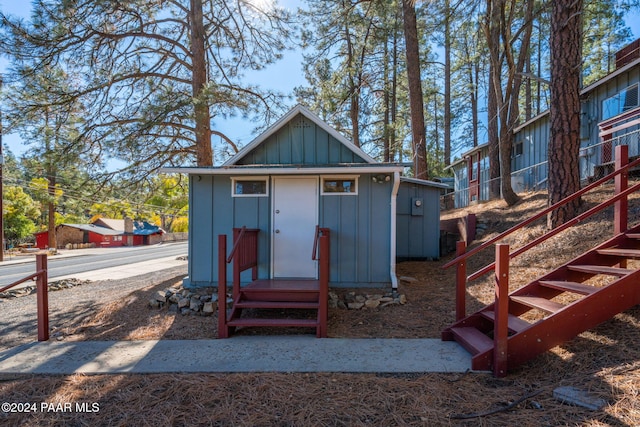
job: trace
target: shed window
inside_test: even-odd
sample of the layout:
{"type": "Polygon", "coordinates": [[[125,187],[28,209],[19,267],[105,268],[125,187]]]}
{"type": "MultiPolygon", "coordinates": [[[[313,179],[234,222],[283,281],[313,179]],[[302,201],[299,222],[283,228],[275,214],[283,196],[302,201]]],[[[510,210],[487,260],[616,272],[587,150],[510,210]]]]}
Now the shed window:
{"type": "Polygon", "coordinates": [[[266,177],[253,177],[249,178],[232,178],[232,197],[244,197],[267,196],[268,192],[268,181],[266,177]]]}
{"type": "Polygon", "coordinates": [[[322,177],[322,195],[357,195],[357,176],[352,176],[348,177],[322,177]]]}
{"type": "Polygon", "coordinates": [[[523,142],[521,141],[519,141],[515,143],[514,148],[514,157],[515,157],[523,155],[523,142]]]}

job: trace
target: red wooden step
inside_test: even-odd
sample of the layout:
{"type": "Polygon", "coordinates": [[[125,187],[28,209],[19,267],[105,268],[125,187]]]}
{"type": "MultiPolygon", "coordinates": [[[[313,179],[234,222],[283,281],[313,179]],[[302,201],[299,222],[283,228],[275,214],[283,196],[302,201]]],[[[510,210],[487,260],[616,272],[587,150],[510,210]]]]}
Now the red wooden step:
{"type": "Polygon", "coordinates": [[[319,280],[293,279],[260,279],[253,282],[242,288],[243,291],[264,290],[278,292],[298,292],[319,291],[319,280]]]}
{"type": "Polygon", "coordinates": [[[539,284],[546,287],[555,289],[563,291],[575,293],[583,295],[589,295],[598,291],[600,288],[576,282],[562,281],[544,280],[540,280],[539,284]]]}
{"type": "Polygon", "coordinates": [[[240,292],[247,300],[268,301],[311,302],[317,301],[319,297],[319,290],[320,288],[318,280],[257,280],[244,287],[241,288],[240,292]]]}
{"type": "Polygon", "coordinates": [[[600,249],[596,251],[602,255],[607,255],[618,256],[628,258],[640,259],[640,249],[636,249],[614,248],[609,248],[605,249],[600,249]]]}
{"type": "Polygon", "coordinates": [[[640,239],[640,233],[627,233],[626,236],[627,237],[631,239],[640,239]]]}
{"type": "Polygon", "coordinates": [[[529,307],[539,309],[549,313],[554,313],[566,307],[564,305],[544,298],[532,296],[523,296],[519,295],[517,296],[510,296],[511,300],[529,307]]]}
{"type": "Polygon", "coordinates": [[[316,302],[310,302],[288,301],[271,301],[249,300],[241,300],[233,305],[239,308],[245,308],[268,309],[272,308],[293,309],[318,309],[320,303],[316,302]]]}
{"type": "Polygon", "coordinates": [[[604,274],[616,276],[624,276],[634,271],[632,270],[622,268],[602,266],[592,265],[568,265],[567,268],[574,271],[587,273],[594,274],[604,274]]]}
{"type": "MultiPolygon", "coordinates": [[[[527,329],[532,325],[523,319],[509,313],[508,318],[508,326],[509,330],[517,333],[527,329]]],[[[491,321],[495,322],[495,312],[490,310],[483,310],[480,314],[491,321]]]]}
{"type": "Polygon", "coordinates": [[[249,318],[239,318],[230,320],[226,323],[231,327],[309,327],[316,328],[318,324],[317,319],[291,319],[249,318]]]}
{"type": "Polygon", "coordinates": [[[478,354],[492,349],[494,344],[492,339],[474,327],[451,327],[451,331],[455,337],[455,341],[459,343],[472,354],[478,354]]]}

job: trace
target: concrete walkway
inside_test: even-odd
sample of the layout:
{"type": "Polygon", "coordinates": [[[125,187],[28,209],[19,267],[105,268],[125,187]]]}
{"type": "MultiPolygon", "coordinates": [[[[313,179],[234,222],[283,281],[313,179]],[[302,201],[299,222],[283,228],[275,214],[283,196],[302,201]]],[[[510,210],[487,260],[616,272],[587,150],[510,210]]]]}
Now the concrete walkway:
{"type": "Polygon", "coordinates": [[[467,371],[471,365],[471,356],[456,343],[432,339],[342,339],[338,338],[320,339],[310,336],[240,336],[219,340],[101,341],[67,342],[44,342],[28,344],[0,352],[0,373],[49,374],[69,375],[75,373],[94,374],[147,373],[294,372],[397,373],[414,373],[437,372],[459,373],[467,371]]]}

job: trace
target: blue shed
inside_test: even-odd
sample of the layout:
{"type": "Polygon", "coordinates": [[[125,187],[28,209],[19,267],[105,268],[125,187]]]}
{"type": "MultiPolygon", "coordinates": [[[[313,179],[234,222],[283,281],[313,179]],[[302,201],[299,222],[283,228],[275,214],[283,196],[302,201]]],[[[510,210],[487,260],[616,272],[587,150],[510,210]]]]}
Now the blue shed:
{"type": "MultiPolygon", "coordinates": [[[[231,235],[234,228],[258,229],[258,279],[318,278],[318,264],[312,257],[316,226],[329,229],[331,234],[330,253],[330,285],[338,287],[381,287],[398,284],[395,274],[396,254],[396,219],[402,166],[377,162],[305,107],[298,105],[221,166],[169,168],[163,172],[188,174],[190,183],[189,264],[185,287],[217,286],[217,251],[216,236],[222,234],[231,235]]],[[[433,222],[434,233],[439,234],[439,198],[435,192],[433,200],[425,200],[423,210],[433,222]]],[[[438,258],[438,241],[434,246],[424,245],[422,258],[438,258]]],[[[426,218],[415,210],[414,218],[426,218]]]]}
{"type": "Polygon", "coordinates": [[[440,193],[449,188],[446,184],[406,177],[402,177],[397,197],[396,220],[396,257],[397,261],[412,260],[435,260],[439,258],[440,252],[440,193]]]}

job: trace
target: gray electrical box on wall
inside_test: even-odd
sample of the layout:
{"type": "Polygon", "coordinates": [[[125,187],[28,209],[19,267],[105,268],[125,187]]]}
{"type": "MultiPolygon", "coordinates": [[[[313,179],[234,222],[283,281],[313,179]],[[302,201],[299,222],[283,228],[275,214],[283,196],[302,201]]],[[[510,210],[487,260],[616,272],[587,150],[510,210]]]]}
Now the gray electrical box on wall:
{"type": "Polygon", "coordinates": [[[411,213],[412,216],[423,216],[424,212],[424,202],[422,198],[415,198],[415,197],[411,199],[412,206],[411,213]]]}

